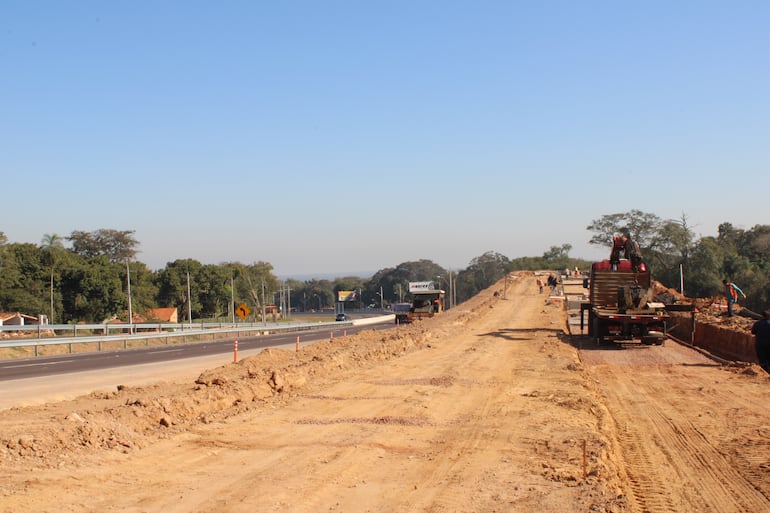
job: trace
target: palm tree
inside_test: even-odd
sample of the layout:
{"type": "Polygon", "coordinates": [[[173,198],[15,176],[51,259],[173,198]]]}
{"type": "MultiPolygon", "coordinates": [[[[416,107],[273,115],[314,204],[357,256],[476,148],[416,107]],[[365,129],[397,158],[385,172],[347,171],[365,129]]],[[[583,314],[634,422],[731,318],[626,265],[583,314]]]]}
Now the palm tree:
{"type": "Polygon", "coordinates": [[[49,323],[54,325],[54,303],[53,299],[54,281],[54,272],[56,261],[57,252],[64,249],[63,240],[59,235],[54,233],[55,234],[45,234],[41,241],[41,248],[47,253],[50,265],[50,316],[49,323]]]}

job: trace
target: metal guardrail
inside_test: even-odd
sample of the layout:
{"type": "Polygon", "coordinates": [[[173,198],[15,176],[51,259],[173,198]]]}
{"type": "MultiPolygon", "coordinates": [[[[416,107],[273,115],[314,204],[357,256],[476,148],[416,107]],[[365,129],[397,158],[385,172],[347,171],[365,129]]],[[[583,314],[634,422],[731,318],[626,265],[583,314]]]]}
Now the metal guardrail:
{"type": "Polygon", "coordinates": [[[242,326],[247,328],[264,327],[269,324],[273,325],[278,323],[244,323],[218,322],[210,323],[200,322],[198,323],[145,323],[123,324],[109,324],[105,323],[95,324],[46,324],[24,325],[0,325],[0,335],[4,332],[35,332],[39,333],[62,332],[72,332],[73,338],[77,336],[78,331],[85,332],[101,331],[105,334],[114,333],[122,333],[127,331],[135,333],[141,330],[177,330],[216,329],[242,326]]]}
{"type": "Polygon", "coordinates": [[[72,352],[72,344],[97,343],[98,351],[102,351],[102,344],[110,342],[123,342],[123,348],[127,350],[129,341],[144,341],[147,346],[150,340],[162,339],[167,344],[172,339],[181,337],[184,344],[188,337],[203,338],[211,335],[211,340],[233,333],[237,336],[245,336],[256,333],[266,334],[280,332],[305,331],[321,327],[332,326],[336,327],[352,325],[352,321],[342,322],[330,322],[300,323],[219,323],[177,324],[173,323],[163,324],[127,324],[59,325],[7,326],[0,326],[0,333],[6,332],[33,331],[37,337],[9,339],[0,341],[0,348],[34,347],[36,357],[40,346],[53,345],[69,345],[68,352],[72,352]],[[94,335],[92,334],[77,336],[77,330],[84,332],[102,331],[103,334],[94,335]],[[55,331],[73,331],[73,336],[56,336],[55,331]],[[122,332],[117,334],[108,334],[118,330],[122,332]],[[51,332],[55,333],[47,337],[51,332]]]}

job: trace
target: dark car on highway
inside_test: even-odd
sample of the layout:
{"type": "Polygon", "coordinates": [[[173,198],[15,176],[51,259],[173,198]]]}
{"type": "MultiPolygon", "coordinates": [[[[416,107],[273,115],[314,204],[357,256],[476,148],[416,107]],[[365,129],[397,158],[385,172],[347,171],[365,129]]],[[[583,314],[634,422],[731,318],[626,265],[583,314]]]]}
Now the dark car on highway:
{"type": "Polygon", "coordinates": [[[340,313],[336,315],[336,321],[347,321],[348,319],[347,315],[343,313],[340,313]]]}

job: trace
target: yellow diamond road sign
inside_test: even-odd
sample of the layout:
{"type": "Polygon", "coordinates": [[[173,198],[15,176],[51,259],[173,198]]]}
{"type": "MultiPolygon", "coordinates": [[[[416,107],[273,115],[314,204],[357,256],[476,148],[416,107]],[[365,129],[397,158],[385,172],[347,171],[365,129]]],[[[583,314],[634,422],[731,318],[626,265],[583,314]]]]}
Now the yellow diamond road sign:
{"type": "Polygon", "coordinates": [[[245,319],[250,313],[251,312],[247,305],[243,304],[240,304],[236,310],[236,314],[242,319],[245,319]]]}

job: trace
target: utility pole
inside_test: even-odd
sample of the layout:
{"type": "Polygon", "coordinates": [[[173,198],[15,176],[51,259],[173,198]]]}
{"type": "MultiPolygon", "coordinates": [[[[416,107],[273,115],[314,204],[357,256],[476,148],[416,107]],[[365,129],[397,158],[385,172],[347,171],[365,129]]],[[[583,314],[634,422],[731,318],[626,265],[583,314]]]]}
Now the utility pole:
{"type": "Polygon", "coordinates": [[[232,274],[231,276],[231,309],[232,323],[235,324],[235,310],[234,291],[234,280],[232,274]]]}
{"type": "Polygon", "coordinates": [[[262,289],[262,314],[263,326],[266,325],[266,319],[265,298],[265,286],[264,279],[263,277],[261,281],[262,289]]]}
{"type": "Polygon", "coordinates": [[[289,319],[291,311],[291,301],[290,292],[290,288],[287,284],[286,289],[286,297],[287,307],[285,317],[286,315],[286,319],[289,319]]]}
{"type": "Polygon", "coordinates": [[[130,275],[130,270],[129,263],[130,259],[126,259],[127,281],[128,308],[128,313],[129,333],[133,335],[133,325],[132,302],[131,298],[130,275]]]}
{"type": "Polygon", "coordinates": [[[49,324],[53,324],[54,322],[54,313],[53,292],[53,271],[51,272],[50,287],[50,317],[49,324]]]}
{"type": "Polygon", "coordinates": [[[188,323],[192,325],[191,314],[191,294],[190,281],[189,268],[187,271],[187,293],[188,299],[187,303],[188,309],[188,323]]]}

